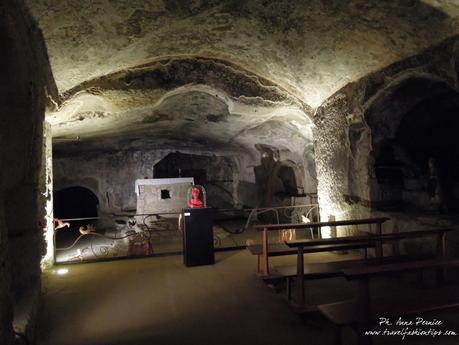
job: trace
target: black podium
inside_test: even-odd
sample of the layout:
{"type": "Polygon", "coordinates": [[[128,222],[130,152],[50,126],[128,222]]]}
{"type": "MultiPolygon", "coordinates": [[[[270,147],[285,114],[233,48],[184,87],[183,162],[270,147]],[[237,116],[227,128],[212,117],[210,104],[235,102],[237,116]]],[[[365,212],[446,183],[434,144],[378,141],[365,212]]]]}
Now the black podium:
{"type": "Polygon", "coordinates": [[[211,208],[188,208],[183,210],[184,227],[183,242],[184,265],[188,267],[194,266],[214,264],[213,227],[213,222],[214,210],[211,208]]]}

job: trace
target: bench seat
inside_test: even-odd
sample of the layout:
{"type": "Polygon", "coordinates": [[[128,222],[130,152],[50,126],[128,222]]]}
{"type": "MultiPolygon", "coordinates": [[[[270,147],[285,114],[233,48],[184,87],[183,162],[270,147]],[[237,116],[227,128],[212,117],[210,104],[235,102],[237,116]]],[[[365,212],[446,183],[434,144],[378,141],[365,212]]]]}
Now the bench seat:
{"type": "MultiPolygon", "coordinates": [[[[342,276],[342,270],[348,268],[363,265],[366,263],[366,259],[358,259],[354,260],[343,260],[331,262],[327,262],[307,263],[304,266],[304,273],[305,279],[309,279],[322,278],[342,276]]],[[[297,275],[297,267],[293,265],[289,266],[283,266],[275,268],[275,273],[278,277],[285,278],[295,278],[297,275]]]]}
{"type": "MultiPolygon", "coordinates": [[[[409,295],[380,297],[371,299],[371,317],[372,321],[377,321],[379,317],[388,317],[409,316],[444,310],[450,308],[459,307],[459,295],[457,292],[457,287],[448,287],[447,289],[443,288],[437,288],[417,290],[410,291],[409,295]]],[[[358,306],[356,300],[348,300],[346,301],[320,305],[316,307],[325,317],[337,326],[353,326],[358,322],[356,310],[358,310],[358,306]]]]}
{"type": "MultiPolygon", "coordinates": [[[[399,255],[397,256],[390,256],[382,258],[378,258],[343,260],[328,262],[306,263],[304,265],[304,273],[305,279],[314,279],[315,277],[320,278],[344,276],[344,272],[352,269],[354,270],[365,267],[369,265],[377,265],[393,263],[403,263],[414,259],[413,258],[405,255],[399,255]]],[[[297,275],[297,269],[296,265],[291,265],[287,266],[275,267],[275,273],[277,277],[288,278],[295,278],[297,275]]],[[[416,259],[432,259],[431,255],[430,256],[419,257],[416,259]]]]}
{"type": "Polygon", "coordinates": [[[377,264],[371,264],[359,267],[354,267],[343,270],[343,274],[348,280],[366,278],[373,276],[397,273],[401,273],[407,271],[429,269],[442,269],[459,266],[459,258],[433,257],[423,257],[421,258],[412,259],[402,262],[385,262],[381,263],[375,262],[377,264]]]}
{"type": "MultiPolygon", "coordinates": [[[[331,251],[349,250],[367,248],[374,247],[375,243],[372,241],[366,241],[368,242],[353,243],[335,244],[317,245],[305,248],[303,252],[306,253],[313,253],[331,251]]],[[[298,251],[297,248],[291,248],[283,243],[278,244],[268,244],[268,256],[277,256],[297,254],[298,251]]],[[[260,245],[251,245],[246,248],[254,255],[263,255],[263,245],[259,244],[260,245]]]]}
{"type": "MultiPolygon", "coordinates": [[[[313,253],[335,251],[343,251],[359,249],[375,248],[375,241],[370,241],[368,242],[348,243],[317,245],[305,248],[303,252],[306,253],[313,253]]],[[[298,253],[298,249],[289,247],[284,243],[280,243],[276,244],[269,244],[267,253],[269,257],[289,255],[293,255],[298,253]]],[[[247,246],[247,248],[251,254],[256,255],[258,259],[257,262],[257,272],[260,273],[261,271],[261,259],[264,255],[263,250],[263,245],[258,244],[256,245],[251,245],[247,246]]],[[[267,279],[272,279],[276,277],[275,273],[266,273],[261,276],[267,279]]]]}
{"type": "MultiPolygon", "coordinates": [[[[352,325],[358,333],[359,344],[371,344],[371,338],[365,336],[363,331],[368,329],[372,322],[379,317],[414,315],[443,310],[448,308],[459,307],[459,296],[457,292],[457,286],[425,290],[413,290],[406,294],[394,295],[376,298],[371,297],[369,281],[372,276],[392,274],[429,269],[437,269],[437,279],[443,280],[443,275],[446,268],[459,267],[459,259],[455,258],[438,257],[433,259],[410,260],[405,262],[391,263],[386,263],[343,269],[343,275],[350,280],[358,280],[358,294],[354,300],[320,305],[316,308],[326,317],[341,329],[342,326],[352,325]]],[[[343,340],[338,335],[337,340],[343,340]]]]}
{"type": "MultiPolygon", "coordinates": [[[[277,244],[269,244],[268,247],[268,254],[269,256],[273,256],[288,255],[294,254],[298,251],[295,249],[289,248],[288,246],[283,243],[279,243],[277,244]]],[[[253,244],[255,245],[251,245],[247,246],[247,248],[252,255],[263,255],[263,245],[259,244],[253,244]]]]}

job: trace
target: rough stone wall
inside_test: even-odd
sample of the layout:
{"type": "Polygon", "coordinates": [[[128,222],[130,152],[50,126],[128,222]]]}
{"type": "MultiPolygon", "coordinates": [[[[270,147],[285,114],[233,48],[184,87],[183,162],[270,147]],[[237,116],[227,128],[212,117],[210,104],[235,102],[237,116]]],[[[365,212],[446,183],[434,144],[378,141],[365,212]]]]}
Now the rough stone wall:
{"type": "Polygon", "coordinates": [[[208,205],[212,207],[225,208],[231,208],[237,200],[237,195],[235,199],[234,183],[239,181],[239,174],[235,166],[235,160],[233,156],[226,155],[222,156],[210,155],[200,155],[199,151],[192,154],[185,154],[175,153],[168,155],[155,165],[155,178],[179,177],[179,170],[182,177],[195,177],[195,184],[205,185],[208,205]]]}
{"type": "MultiPolygon", "coordinates": [[[[137,151],[102,153],[88,153],[78,156],[54,157],[54,171],[55,191],[65,188],[78,185],[90,189],[99,199],[100,211],[109,213],[136,209],[136,197],[134,187],[136,179],[145,177],[153,178],[153,166],[169,154],[169,150],[146,151],[148,152],[137,151]]],[[[215,156],[211,153],[205,153],[189,152],[196,155],[203,155],[197,163],[201,168],[205,168],[208,172],[208,179],[216,182],[206,186],[208,203],[212,206],[219,207],[239,202],[244,203],[245,196],[239,188],[239,184],[247,180],[247,173],[244,165],[247,161],[236,156],[215,156]],[[239,162],[243,163],[241,177],[239,173],[241,167],[239,162]]]]}
{"type": "Polygon", "coordinates": [[[314,0],[279,0],[275,1],[255,0],[238,1],[232,0],[204,1],[150,0],[141,1],[123,0],[100,0],[95,5],[93,0],[69,1],[28,0],[28,4],[38,19],[47,39],[59,88],[64,91],[86,80],[154,60],[158,57],[196,55],[217,57],[234,62],[296,91],[312,106],[316,106],[349,82],[431,45],[458,32],[457,19],[459,12],[459,4],[453,0],[397,1],[363,0],[334,1],[314,0]]]}
{"type": "Polygon", "coordinates": [[[74,186],[81,186],[87,188],[93,192],[99,200],[100,212],[116,212],[136,209],[136,200],[134,190],[135,180],[141,178],[147,177],[152,178],[152,170],[155,163],[164,153],[157,152],[147,153],[137,151],[135,152],[93,153],[79,156],[69,157],[54,158],[53,162],[54,188],[55,191],[74,186]]]}
{"type": "Polygon", "coordinates": [[[348,123],[346,115],[349,113],[348,104],[345,94],[338,94],[317,110],[315,117],[314,142],[315,148],[318,183],[318,197],[321,210],[321,219],[326,220],[331,215],[335,216],[337,220],[342,217],[347,208],[347,203],[344,196],[348,194],[349,188],[349,182],[348,178],[350,149],[348,137],[348,123]]]}
{"type": "Polygon", "coordinates": [[[10,264],[8,260],[8,241],[3,204],[4,204],[4,197],[3,193],[0,193],[0,266],[0,339],[0,343],[9,345],[12,341],[12,330],[13,306],[11,292],[11,279],[10,264]]]}
{"type": "Polygon", "coordinates": [[[414,78],[419,80],[416,84],[420,89],[423,83],[425,91],[416,90],[420,92],[419,100],[432,94],[436,89],[429,89],[429,86],[442,84],[452,88],[457,87],[457,74],[454,63],[456,39],[450,39],[417,55],[401,61],[361,78],[358,82],[347,85],[318,108],[315,115],[314,144],[317,168],[319,201],[323,212],[322,216],[335,213],[352,214],[356,216],[367,216],[375,213],[372,209],[374,202],[378,200],[378,188],[374,171],[374,156],[375,144],[384,139],[393,136],[404,109],[417,100],[407,98],[405,102],[392,104],[391,92],[407,80],[414,78]],[[368,112],[376,108],[380,110],[376,119],[369,119],[368,112]]]}
{"type": "MultiPolygon", "coordinates": [[[[375,210],[375,205],[379,198],[374,168],[374,155],[380,141],[393,137],[404,113],[420,100],[431,97],[445,89],[458,90],[458,48],[457,37],[446,41],[419,54],[396,63],[362,78],[357,82],[348,85],[324,103],[316,112],[314,138],[319,187],[319,198],[323,215],[342,212],[347,217],[388,217],[392,219],[384,224],[383,231],[391,232],[416,230],[429,228],[454,226],[449,218],[436,215],[416,215],[399,212],[375,210]],[[395,99],[392,93],[408,81],[414,81],[407,96],[395,99]],[[369,118],[370,111],[374,119],[369,118]]],[[[384,249],[386,254],[395,253],[432,253],[435,248],[434,242],[427,238],[422,240],[403,243],[397,248],[387,245],[384,249]]],[[[451,238],[448,242],[448,251],[457,255],[457,240],[451,238]]]]}
{"type": "Polygon", "coordinates": [[[371,208],[379,199],[379,187],[376,180],[374,168],[375,155],[379,149],[379,144],[385,140],[393,139],[404,114],[417,103],[447,89],[457,89],[457,75],[454,62],[457,55],[455,48],[457,37],[446,41],[419,54],[391,65],[386,68],[369,75],[341,90],[351,97],[354,110],[350,126],[350,136],[353,159],[350,166],[352,179],[350,179],[351,187],[349,192],[351,199],[364,208],[371,208]],[[407,83],[411,83],[412,90],[407,95],[397,96],[398,88],[406,87],[407,83]]]}
{"type": "Polygon", "coordinates": [[[24,7],[22,1],[0,1],[0,39],[2,43],[0,73],[0,116],[2,120],[0,131],[0,165],[1,169],[0,186],[0,344],[9,345],[12,341],[11,326],[13,301],[19,300],[30,289],[40,291],[40,265],[42,236],[37,225],[38,177],[41,163],[42,125],[46,103],[46,93],[57,94],[52,78],[46,52],[40,32],[24,7]]]}

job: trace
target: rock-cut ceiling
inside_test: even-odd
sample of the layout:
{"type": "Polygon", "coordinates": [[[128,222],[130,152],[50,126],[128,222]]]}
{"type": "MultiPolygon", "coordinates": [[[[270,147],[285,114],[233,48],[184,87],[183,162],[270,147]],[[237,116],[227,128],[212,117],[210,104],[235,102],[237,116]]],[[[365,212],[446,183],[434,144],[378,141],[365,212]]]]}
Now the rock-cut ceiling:
{"type": "Polygon", "coordinates": [[[194,141],[204,137],[203,145],[216,144],[241,146],[275,140],[288,149],[296,145],[304,146],[311,138],[311,117],[313,109],[342,87],[370,73],[418,52],[459,32],[459,2],[452,0],[408,0],[404,1],[356,0],[275,0],[96,0],[28,0],[28,4],[44,35],[55,79],[62,98],[60,110],[47,115],[57,139],[107,137],[121,136],[134,146],[141,132],[176,144],[181,140],[194,141]]]}

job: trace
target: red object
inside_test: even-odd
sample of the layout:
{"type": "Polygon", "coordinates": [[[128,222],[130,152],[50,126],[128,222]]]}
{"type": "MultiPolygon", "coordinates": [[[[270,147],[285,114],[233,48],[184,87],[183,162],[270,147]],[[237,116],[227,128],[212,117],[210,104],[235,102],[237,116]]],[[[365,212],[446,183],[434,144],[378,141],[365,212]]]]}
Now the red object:
{"type": "Polygon", "coordinates": [[[203,202],[200,198],[200,194],[201,190],[197,187],[193,187],[191,193],[191,200],[188,201],[187,204],[189,208],[200,208],[204,207],[204,203],[203,202]]]}
{"type": "Polygon", "coordinates": [[[135,235],[129,240],[128,255],[129,256],[143,256],[150,255],[152,251],[151,248],[150,243],[148,239],[144,234],[140,233],[139,233],[135,235]]]}

